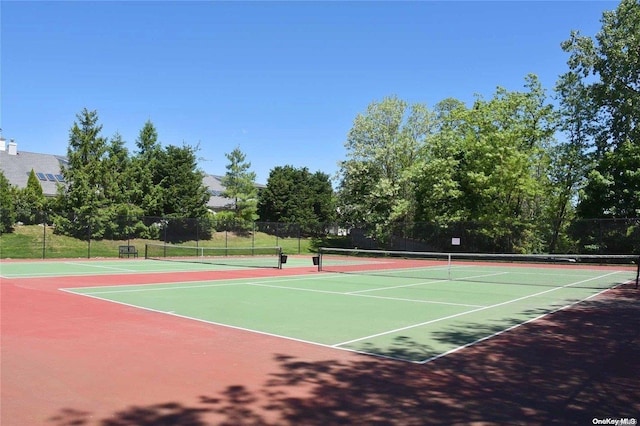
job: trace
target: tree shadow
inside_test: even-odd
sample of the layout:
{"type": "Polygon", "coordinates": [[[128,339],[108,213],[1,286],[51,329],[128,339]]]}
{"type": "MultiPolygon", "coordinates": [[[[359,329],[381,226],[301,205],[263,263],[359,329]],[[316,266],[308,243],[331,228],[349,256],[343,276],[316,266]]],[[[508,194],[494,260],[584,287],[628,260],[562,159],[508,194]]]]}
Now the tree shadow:
{"type": "MultiPolygon", "coordinates": [[[[609,296],[592,300],[514,329],[450,355],[425,364],[416,364],[367,356],[313,361],[287,354],[274,354],[275,369],[258,388],[250,389],[241,384],[229,387],[218,395],[200,397],[190,406],[173,403],[127,408],[97,422],[101,426],[194,425],[337,425],[348,424],[385,425],[468,424],[474,422],[486,424],[591,424],[593,418],[639,418],[640,409],[640,291],[614,290],[609,296]]],[[[466,323],[466,329],[444,330],[437,338],[456,344],[492,331],[492,326],[466,323]]],[[[51,424],[67,426],[89,424],[90,413],[66,409],[51,418],[51,424]]],[[[431,349],[404,336],[395,350],[397,356],[411,356],[431,349]]]]}

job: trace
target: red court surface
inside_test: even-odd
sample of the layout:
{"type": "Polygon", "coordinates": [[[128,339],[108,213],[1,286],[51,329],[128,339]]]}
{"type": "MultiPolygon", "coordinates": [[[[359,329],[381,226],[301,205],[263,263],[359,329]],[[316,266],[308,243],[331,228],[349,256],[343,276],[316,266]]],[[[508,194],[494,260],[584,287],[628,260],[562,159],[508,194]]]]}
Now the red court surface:
{"type": "Polygon", "coordinates": [[[620,288],[429,363],[421,365],[372,357],[190,320],[80,296],[58,290],[64,287],[163,282],[255,276],[308,273],[311,268],[293,268],[279,271],[205,272],[196,273],[30,279],[3,279],[1,283],[1,422],[2,426],[47,425],[323,425],[534,424],[593,424],[594,419],[640,418],[640,289],[620,288]]]}

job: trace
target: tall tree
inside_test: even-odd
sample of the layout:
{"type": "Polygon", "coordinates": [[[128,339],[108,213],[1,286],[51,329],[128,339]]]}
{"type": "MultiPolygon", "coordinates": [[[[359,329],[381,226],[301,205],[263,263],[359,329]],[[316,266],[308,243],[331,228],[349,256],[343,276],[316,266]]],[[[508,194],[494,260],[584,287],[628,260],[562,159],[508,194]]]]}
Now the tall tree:
{"type": "Polygon", "coordinates": [[[632,166],[639,161],[635,158],[621,158],[630,155],[638,155],[632,147],[640,143],[640,48],[640,3],[636,0],[622,0],[616,9],[603,13],[601,29],[594,39],[580,35],[579,31],[573,31],[569,39],[562,44],[562,48],[570,54],[568,65],[571,72],[580,78],[583,88],[580,92],[582,103],[589,107],[588,121],[594,132],[583,135],[591,147],[595,166],[588,179],[578,206],[578,214],[582,217],[621,217],[638,216],[640,212],[640,187],[632,174],[621,173],[615,168],[624,163],[632,166]],[[603,184],[610,191],[625,191],[634,195],[628,196],[622,193],[603,196],[603,184]]]}
{"type": "Polygon", "coordinates": [[[346,219],[356,223],[363,223],[375,230],[376,237],[386,239],[395,225],[417,220],[432,221],[443,225],[461,220],[481,223],[480,231],[491,241],[478,249],[493,250],[541,250],[540,242],[532,237],[534,222],[546,208],[547,201],[549,157],[546,150],[552,141],[555,128],[555,114],[536,75],[528,75],[525,81],[526,92],[511,92],[499,87],[493,98],[487,101],[479,97],[469,110],[461,102],[451,99],[442,101],[433,112],[419,104],[408,107],[407,103],[394,97],[370,105],[366,114],[357,116],[346,143],[349,159],[341,163],[340,210],[346,219]]]}
{"type": "Polygon", "coordinates": [[[548,208],[543,216],[547,222],[548,226],[547,230],[549,244],[548,248],[550,252],[571,250],[571,242],[566,239],[566,231],[575,215],[575,201],[578,196],[578,192],[585,182],[591,163],[588,153],[589,149],[589,139],[594,133],[594,129],[591,124],[592,110],[590,103],[585,101],[585,94],[586,90],[584,83],[576,73],[570,71],[562,75],[558,81],[555,88],[556,94],[559,101],[559,128],[561,138],[549,148],[549,153],[551,162],[549,176],[551,186],[548,195],[548,208]]]}
{"type": "Polygon", "coordinates": [[[320,171],[317,171],[311,175],[309,185],[311,189],[312,197],[312,206],[314,213],[314,221],[318,224],[333,222],[336,218],[336,204],[335,195],[331,181],[331,179],[329,175],[320,171]]]}
{"type": "Polygon", "coordinates": [[[117,133],[108,141],[106,154],[102,164],[104,176],[104,189],[105,199],[110,200],[105,212],[110,219],[106,224],[105,238],[122,239],[136,237],[149,237],[149,228],[142,223],[143,210],[136,202],[135,198],[137,183],[134,173],[135,170],[131,167],[132,161],[121,135],[117,133]]]}
{"type": "Polygon", "coordinates": [[[335,220],[335,204],[333,198],[333,190],[329,176],[321,172],[312,173],[306,168],[298,168],[289,165],[276,167],[271,170],[266,186],[259,194],[258,213],[261,220],[268,221],[300,224],[304,233],[313,232],[319,225],[335,220]]]}
{"type": "Polygon", "coordinates": [[[371,225],[376,237],[383,240],[388,239],[390,224],[413,220],[416,206],[414,181],[410,172],[418,157],[420,145],[428,135],[430,130],[430,113],[424,105],[417,104],[410,106],[405,102],[396,97],[388,97],[379,102],[369,104],[366,113],[357,115],[345,143],[348,159],[340,164],[341,179],[339,186],[340,209],[344,219],[353,223],[371,225]]]}
{"type": "Polygon", "coordinates": [[[180,147],[170,145],[156,155],[157,162],[153,173],[161,180],[152,189],[158,195],[154,201],[165,219],[169,219],[168,222],[162,222],[166,228],[163,233],[169,240],[180,241],[206,238],[210,235],[211,227],[208,218],[207,202],[209,198],[209,193],[203,182],[203,172],[198,169],[196,153],[198,148],[187,145],[180,147]]]}
{"type": "Polygon", "coordinates": [[[171,217],[190,218],[201,218],[207,215],[207,203],[209,196],[207,189],[203,184],[203,173],[198,169],[196,153],[198,148],[186,145],[181,147],[169,145],[161,155],[157,171],[158,175],[164,176],[158,186],[162,189],[163,197],[163,214],[171,217]]]}
{"type": "Polygon", "coordinates": [[[32,168],[27,181],[27,186],[23,189],[16,189],[16,208],[17,220],[25,224],[34,224],[43,220],[43,215],[42,215],[46,202],[40,182],[32,168]]]}
{"type": "Polygon", "coordinates": [[[426,139],[420,150],[419,160],[412,165],[412,174],[416,183],[416,211],[415,220],[441,225],[446,225],[468,218],[462,207],[462,192],[459,181],[461,161],[463,154],[463,148],[462,143],[468,130],[466,124],[469,111],[461,101],[450,98],[442,101],[434,106],[434,130],[432,136],[426,139]]]}
{"type": "Polygon", "coordinates": [[[0,173],[0,233],[7,233],[12,231],[16,219],[14,201],[13,191],[9,181],[1,170],[0,173]]]}
{"type": "Polygon", "coordinates": [[[581,201],[578,210],[582,217],[591,218],[611,217],[618,218],[634,218],[640,216],[640,143],[633,143],[627,140],[614,151],[605,152],[597,167],[588,174],[588,184],[581,195],[581,201]]]}
{"type": "Polygon", "coordinates": [[[251,163],[246,160],[246,156],[238,146],[230,153],[226,153],[225,155],[229,162],[226,167],[227,171],[221,180],[221,184],[226,188],[222,195],[233,200],[232,213],[232,219],[234,224],[242,227],[247,227],[258,218],[257,211],[257,189],[255,185],[256,174],[250,170],[251,163]]]}
{"type": "Polygon", "coordinates": [[[56,231],[66,233],[80,237],[102,237],[104,233],[104,225],[109,219],[106,215],[105,209],[110,202],[105,196],[105,177],[103,164],[107,151],[107,139],[101,136],[102,125],[98,124],[99,118],[96,111],[90,111],[85,108],[76,116],[77,120],[73,125],[70,131],[67,151],[68,165],[61,170],[68,185],[59,194],[58,205],[62,207],[64,213],[56,219],[56,231]]]}
{"type": "Polygon", "coordinates": [[[118,132],[108,142],[106,148],[105,157],[102,161],[102,167],[104,175],[104,190],[106,198],[117,204],[129,202],[130,192],[132,181],[130,174],[130,157],[124,141],[118,132]]]}
{"type": "Polygon", "coordinates": [[[154,125],[151,120],[147,120],[140,131],[138,139],[136,141],[136,146],[138,149],[138,156],[145,159],[151,159],[156,151],[161,150],[161,146],[158,140],[158,134],[154,125]]]}
{"type": "Polygon", "coordinates": [[[164,213],[164,201],[162,189],[159,185],[164,177],[159,168],[159,163],[163,154],[162,148],[158,139],[158,133],[153,123],[149,119],[140,131],[139,135],[136,141],[137,152],[131,161],[131,173],[133,177],[130,200],[134,204],[142,208],[144,214],[150,216],[156,216],[161,217],[164,213]]]}
{"type": "Polygon", "coordinates": [[[478,98],[466,118],[467,130],[464,137],[456,179],[464,196],[459,198],[461,209],[468,215],[466,219],[482,223],[481,232],[493,239],[492,247],[479,247],[484,250],[543,250],[542,241],[534,236],[535,221],[546,207],[547,200],[549,159],[546,150],[553,138],[555,127],[553,108],[546,101],[546,95],[535,76],[531,75],[526,78],[526,92],[510,92],[500,87],[489,102],[478,98]]]}

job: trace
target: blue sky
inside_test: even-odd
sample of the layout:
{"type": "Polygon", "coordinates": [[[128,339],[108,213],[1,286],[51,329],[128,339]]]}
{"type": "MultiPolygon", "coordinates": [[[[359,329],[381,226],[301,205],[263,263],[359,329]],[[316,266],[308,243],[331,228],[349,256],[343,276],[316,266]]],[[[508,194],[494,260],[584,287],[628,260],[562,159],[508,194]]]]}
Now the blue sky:
{"type": "Polygon", "coordinates": [[[69,130],[82,108],[98,111],[105,137],[120,132],[132,153],[140,130],[148,119],[156,125],[162,145],[199,145],[200,168],[210,174],[225,174],[226,154],[239,146],[260,183],[266,183],[272,167],[290,165],[335,175],[339,162],[347,158],[343,144],[357,114],[365,111],[368,104],[391,95],[432,106],[449,96],[470,103],[476,93],[489,99],[497,86],[520,91],[527,73],[537,74],[550,95],[558,76],[567,70],[567,56],[559,47],[573,28],[590,37],[600,30],[602,11],[616,9],[617,1],[386,2],[147,2],[32,2],[3,0],[0,4],[1,34],[0,126],[6,139],[16,139],[18,150],[66,155],[69,130]]]}

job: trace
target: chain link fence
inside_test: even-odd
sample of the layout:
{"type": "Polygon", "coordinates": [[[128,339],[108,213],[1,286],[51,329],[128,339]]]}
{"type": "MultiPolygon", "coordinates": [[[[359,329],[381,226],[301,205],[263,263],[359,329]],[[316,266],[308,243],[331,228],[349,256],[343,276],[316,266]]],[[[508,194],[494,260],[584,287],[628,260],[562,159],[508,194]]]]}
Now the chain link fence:
{"type": "Polygon", "coordinates": [[[231,221],[216,223],[215,218],[195,219],[191,218],[119,216],[106,223],[96,223],[91,216],[85,221],[78,220],[59,226],[47,213],[39,212],[34,220],[39,226],[29,227],[30,235],[12,240],[11,248],[4,244],[9,234],[1,236],[0,257],[50,258],[113,257],[118,255],[118,247],[122,245],[137,245],[141,251],[146,242],[216,247],[261,247],[282,246],[286,241],[288,253],[294,254],[315,249],[320,246],[417,251],[491,253],[633,254],[640,254],[640,218],[578,220],[563,229],[560,236],[549,231],[540,231],[554,228],[531,223],[509,224],[496,229],[495,224],[470,222],[441,225],[424,222],[395,224],[387,227],[373,227],[350,224],[304,224],[269,222],[235,223],[231,221]],[[64,226],[74,231],[74,237],[65,235],[64,226]],[[553,239],[556,247],[550,247],[553,239]]]}

